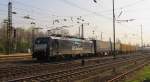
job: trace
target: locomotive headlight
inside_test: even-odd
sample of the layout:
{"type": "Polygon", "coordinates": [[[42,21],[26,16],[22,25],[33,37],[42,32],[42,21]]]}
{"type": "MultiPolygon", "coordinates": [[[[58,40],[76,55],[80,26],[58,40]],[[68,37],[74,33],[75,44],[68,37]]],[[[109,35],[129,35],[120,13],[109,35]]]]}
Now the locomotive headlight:
{"type": "Polygon", "coordinates": [[[52,50],[52,47],[50,47],[50,50],[52,50]]]}

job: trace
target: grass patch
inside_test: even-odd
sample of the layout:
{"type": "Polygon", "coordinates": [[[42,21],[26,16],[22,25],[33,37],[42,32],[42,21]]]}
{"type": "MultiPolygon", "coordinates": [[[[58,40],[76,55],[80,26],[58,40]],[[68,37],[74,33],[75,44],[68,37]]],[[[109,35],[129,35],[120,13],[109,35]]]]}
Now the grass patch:
{"type": "Polygon", "coordinates": [[[150,80],[150,64],[149,66],[145,66],[142,70],[138,71],[135,73],[134,74],[132,79],[125,81],[126,82],[143,82],[145,80],[150,80]]]}

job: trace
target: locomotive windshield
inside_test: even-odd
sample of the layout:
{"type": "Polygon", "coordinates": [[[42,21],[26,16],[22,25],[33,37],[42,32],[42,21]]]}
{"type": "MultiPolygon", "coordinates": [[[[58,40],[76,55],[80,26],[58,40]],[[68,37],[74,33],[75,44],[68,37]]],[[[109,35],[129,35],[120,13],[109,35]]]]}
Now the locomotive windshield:
{"type": "Polygon", "coordinates": [[[35,44],[47,44],[48,42],[48,38],[38,38],[35,40],[35,44]]]}

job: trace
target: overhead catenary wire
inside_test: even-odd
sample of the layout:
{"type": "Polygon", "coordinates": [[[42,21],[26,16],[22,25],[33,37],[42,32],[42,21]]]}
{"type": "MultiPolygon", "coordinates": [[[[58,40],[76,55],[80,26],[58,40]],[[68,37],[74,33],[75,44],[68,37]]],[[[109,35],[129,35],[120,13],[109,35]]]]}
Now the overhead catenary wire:
{"type": "MultiPolygon", "coordinates": [[[[14,8],[14,9],[18,9],[24,12],[24,11],[30,12],[29,10],[26,9],[23,9],[23,8],[14,8]]],[[[27,6],[28,4],[26,5],[26,4],[17,1],[17,3],[20,3],[23,4],[24,6],[27,6]]],[[[32,6],[33,8],[38,9],[40,8],[34,7],[32,6]]],[[[42,19],[44,16],[42,16],[42,19]]],[[[45,16],[45,18],[48,18],[45,16]]],[[[40,10],[42,10],[41,8],[40,10]]],[[[46,15],[47,13],[45,13],[46,15]]],[[[31,5],[30,5],[31,6],[31,5]]],[[[34,11],[35,12],[35,11],[34,11]]],[[[37,11],[36,11],[37,12],[37,11]]],[[[33,12],[32,12],[33,13],[33,12]]],[[[89,15],[89,14],[88,14],[89,15]]],[[[45,20],[44,21],[45,21],[45,20]]],[[[48,22],[48,21],[47,22],[48,22]]]]}
{"type": "MultiPolygon", "coordinates": [[[[85,11],[91,14],[93,14],[97,16],[103,17],[109,20],[113,19],[110,17],[108,17],[104,15],[102,15],[98,13],[85,8],[81,7],[77,5],[75,6],[74,4],[73,6],[80,8],[80,9],[85,11]]],[[[40,10],[37,8],[32,7],[32,9],[33,9],[40,10]]],[[[62,0],[64,1],[68,1],[69,0],[62,0]]],[[[26,3],[22,3],[25,4],[27,7],[26,3]]],[[[39,9],[42,10],[43,12],[43,9],[39,9]]],[[[25,8],[24,12],[26,10],[25,8]]],[[[34,12],[36,12],[35,10],[34,12]]],[[[72,3],[73,2],[71,2],[71,3],[72,3]]],[[[27,10],[27,12],[28,12],[28,11],[27,10]]],[[[19,12],[19,14],[20,14],[20,13],[19,12]]],[[[16,16],[17,16],[17,15],[16,14],[16,16]]],[[[38,20],[39,20],[39,19],[38,18],[38,20]]],[[[69,2],[70,2],[70,1],[69,1],[69,2]]]]}
{"type": "Polygon", "coordinates": [[[106,19],[110,19],[108,20],[112,19],[112,18],[101,14],[90,10],[79,6],[79,5],[76,4],[71,2],[72,1],[64,0],[58,0],[65,3],[73,7],[79,8],[79,9],[84,11],[87,12],[91,13],[104,18],[106,19]]]}
{"type": "MultiPolygon", "coordinates": [[[[46,13],[35,11],[22,8],[14,7],[13,6],[14,10],[20,10],[17,12],[23,13],[21,12],[25,12],[29,14],[33,13],[37,15],[42,14],[49,14],[47,13],[46,13]]],[[[42,17],[47,17],[44,15],[39,15],[42,17]]]]}
{"type": "MultiPolygon", "coordinates": [[[[90,12],[90,13],[92,14],[92,13],[95,14],[99,16],[99,14],[95,12],[93,12],[91,13],[91,11],[85,8],[82,8],[74,4],[76,7],[86,10],[87,12],[90,12]]],[[[100,15],[106,18],[112,19],[103,15],[100,15]]],[[[68,4],[68,1],[67,0],[63,0],[63,1],[67,1],[68,4]]],[[[35,7],[33,8],[40,9],[35,7]]],[[[27,6],[26,4],[23,5],[27,6]]],[[[20,2],[19,3],[24,4],[20,2]]],[[[71,2],[69,2],[70,3],[72,4],[71,2]]],[[[16,1],[15,1],[16,2],[16,1]]],[[[18,1],[17,2],[18,2],[18,1]]],[[[33,6],[32,6],[33,7],[33,6]]],[[[20,10],[21,10],[21,9],[20,10]]],[[[25,9],[24,9],[25,10],[25,9]]]]}
{"type": "Polygon", "coordinates": [[[39,11],[39,12],[43,11],[47,11],[53,14],[56,13],[54,11],[50,10],[43,9],[35,6],[23,3],[19,1],[15,1],[15,3],[19,3],[17,4],[27,7],[29,7],[35,10],[35,9],[39,11]]]}
{"type": "MultiPolygon", "coordinates": [[[[83,8],[67,0],[59,0],[62,1],[70,5],[71,6],[76,7],[87,12],[89,12],[93,14],[95,14],[101,17],[103,17],[109,20],[113,20],[112,19],[111,17],[104,16],[106,15],[100,15],[102,14],[98,15],[100,14],[89,10],[85,8],[83,8]]],[[[122,24],[121,23],[121,25],[122,25],[122,24]]]]}
{"type": "MultiPolygon", "coordinates": [[[[43,9],[30,5],[23,3],[19,1],[12,1],[17,3],[23,5],[27,7],[30,6],[31,8],[37,9],[37,10],[42,10],[43,11],[43,9]]],[[[70,4],[71,3],[71,6],[72,4],[77,7],[83,9],[89,12],[89,10],[85,8],[82,8],[76,5],[76,4],[74,4],[67,0],[61,0],[61,1],[64,1],[70,4]]],[[[93,14],[100,15],[97,12],[92,12],[93,14]]],[[[122,7],[131,6],[133,3],[132,4],[129,4],[122,7]]],[[[134,4],[140,1],[144,1],[144,0],[139,0],[133,4],[134,4]]],[[[106,17],[106,18],[109,18],[103,15],[102,16],[106,17]]],[[[112,11],[110,10],[110,11],[112,11]]],[[[91,11],[90,11],[91,12],[91,11]]]]}
{"type": "MultiPolygon", "coordinates": [[[[19,2],[20,3],[26,5],[24,6],[28,6],[26,4],[19,2]]],[[[23,9],[23,10],[29,12],[27,10],[23,9]]],[[[34,8],[39,9],[39,8],[34,7],[34,8]]],[[[20,10],[22,10],[21,8],[20,10]]],[[[17,2],[18,2],[18,1],[17,0],[17,2]]]]}
{"type": "MultiPolygon", "coordinates": [[[[142,1],[146,1],[144,0],[138,0],[138,1],[125,5],[121,6],[117,8],[115,8],[115,11],[120,9],[127,8],[134,6],[142,1]]],[[[106,9],[108,10],[99,11],[102,12],[110,12],[114,9],[106,9]]]]}
{"type": "MultiPolygon", "coordinates": [[[[13,7],[14,8],[14,12],[16,10],[16,12],[18,12],[18,13],[23,15],[24,14],[24,16],[31,13],[29,13],[30,12],[30,10],[24,9],[22,8],[13,7]],[[27,13],[27,14],[24,14],[24,13],[27,13]],[[22,11],[22,12],[19,12],[22,11]],[[20,10],[18,11],[18,10],[20,10]],[[23,12],[25,12],[23,13],[23,12]],[[22,13],[23,13],[23,14],[22,13]]],[[[44,15],[44,16],[42,15],[42,16],[41,15],[39,16],[39,14],[42,14],[42,13],[40,13],[38,14],[36,13],[36,16],[38,16],[38,18],[41,17],[42,19],[40,19],[41,20],[43,19],[43,17],[46,18],[50,17],[48,14],[47,16],[44,15]]],[[[66,17],[66,18],[70,18],[70,17],[79,17],[79,16],[58,16],[57,14],[56,17],[66,17]]],[[[83,17],[83,16],[86,16],[91,14],[84,14],[84,15],[81,15],[83,17]]],[[[47,20],[47,22],[51,20],[47,20]]],[[[55,16],[55,15],[52,15],[52,16],[55,16]]],[[[34,12],[31,12],[34,13],[34,12]]],[[[46,21],[46,20],[43,20],[46,21]]],[[[46,14],[46,13],[45,14],[46,14]]]]}

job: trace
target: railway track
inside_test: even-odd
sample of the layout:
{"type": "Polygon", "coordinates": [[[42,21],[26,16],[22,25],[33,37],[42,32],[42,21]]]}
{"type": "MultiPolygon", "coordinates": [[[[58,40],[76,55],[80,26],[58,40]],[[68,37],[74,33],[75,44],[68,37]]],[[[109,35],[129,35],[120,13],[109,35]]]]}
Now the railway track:
{"type": "MultiPolygon", "coordinates": [[[[6,68],[10,67],[19,66],[18,64],[23,64],[21,66],[25,64],[31,64],[38,63],[38,61],[37,61],[33,59],[32,59],[31,55],[13,55],[5,56],[7,55],[1,56],[0,54],[0,68],[5,68],[6,66],[6,68]]],[[[106,56],[108,57],[94,57],[90,58],[92,57],[84,59],[86,60],[86,63],[84,64],[89,64],[90,63],[91,65],[91,60],[94,65],[96,62],[104,62],[112,59],[114,57],[110,56],[106,56]]],[[[123,55],[119,55],[116,57],[120,58],[123,57],[128,58],[126,57],[131,57],[131,54],[126,55],[125,56],[123,55]]],[[[70,62],[70,60],[69,61],[62,61],[64,60],[60,61],[58,61],[60,62],[56,61],[50,63],[56,63],[54,64],[59,63],[61,62],[62,65],[62,62],[63,62],[64,65],[66,62],[70,62]]],[[[78,63],[81,63],[80,59],[76,59],[74,60],[75,59],[71,60],[72,61],[78,61],[78,63]]],[[[136,53],[132,54],[132,56],[138,56],[139,55],[140,57],[139,53],[134,54],[136,53]]]]}
{"type": "MultiPolygon", "coordinates": [[[[27,54],[21,55],[16,55],[12,54],[14,55],[0,55],[0,63],[3,63],[1,64],[5,63],[5,64],[9,63],[13,63],[23,61],[33,61],[32,56],[30,55],[25,55],[27,54]]],[[[113,58],[110,56],[106,57],[105,56],[103,60],[113,58]]],[[[95,61],[95,58],[91,58],[90,59],[94,59],[95,61]]],[[[140,53],[135,53],[138,54],[140,53]]],[[[88,58],[86,58],[88,59],[90,58],[88,58]]],[[[121,56],[122,56],[122,55],[121,54],[121,56]]],[[[99,59],[99,58],[98,57],[98,59],[99,59]]],[[[0,67],[1,67],[1,66],[0,65],[0,67]]]]}
{"type": "Polygon", "coordinates": [[[6,55],[2,55],[4,56],[0,56],[0,63],[6,62],[10,62],[24,60],[29,60],[30,59],[31,61],[32,57],[31,55],[8,55],[10,56],[6,55]]]}
{"type": "MultiPolygon", "coordinates": [[[[4,61],[2,60],[0,60],[1,65],[0,63],[0,70],[1,68],[5,69],[5,67],[8,68],[8,67],[12,67],[19,66],[18,64],[23,64],[21,66],[25,64],[30,64],[43,63],[41,62],[35,61],[31,59],[31,60],[27,58],[29,57],[30,59],[30,56],[26,56],[26,57],[21,56],[21,59],[19,55],[18,61],[17,58],[16,59],[13,55],[12,57],[14,57],[12,59],[14,60],[9,60],[9,57],[7,60],[7,56],[4,61]],[[23,60],[23,59],[27,59],[28,60],[23,60]]],[[[107,57],[99,57],[87,58],[85,59],[86,63],[84,64],[93,64],[91,63],[95,64],[97,62],[98,63],[102,63],[109,60],[109,61],[112,60],[113,57],[109,56],[107,57]]],[[[81,62],[79,58],[78,60],[65,61],[53,62],[50,63],[54,64],[59,64],[64,65],[69,63],[67,62],[73,62],[71,61],[76,62],[78,62],[80,65],[81,62]]],[[[126,56],[122,55],[118,55],[120,56],[117,56],[117,58],[128,58],[132,56],[130,55],[124,55],[126,56]]],[[[141,56],[139,55],[132,55],[133,57],[136,56],[141,56]]]]}
{"type": "Polygon", "coordinates": [[[114,66],[117,67],[121,65],[129,64],[130,63],[134,63],[136,61],[144,60],[148,58],[148,56],[142,56],[144,57],[139,57],[135,58],[125,59],[115,60],[115,61],[110,63],[98,64],[86,66],[82,66],[74,68],[72,68],[64,70],[54,72],[48,73],[46,71],[46,73],[30,76],[29,76],[17,79],[9,80],[9,82],[73,82],[73,81],[85,78],[87,78],[90,76],[88,75],[97,74],[108,70],[112,70],[114,66]]]}
{"type": "Polygon", "coordinates": [[[134,68],[119,74],[108,80],[107,82],[124,82],[126,78],[128,78],[129,75],[133,75],[135,71],[139,70],[150,63],[150,62],[145,62],[145,63],[135,66],[134,68]]]}
{"type": "Polygon", "coordinates": [[[127,78],[128,74],[131,74],[132,76],[132,72],[137,71],[135,70],[139,69],[139,66],[141,68],[146,65],[149,64],[149,59],[141,59],[143,60],[139,60],[131,63],[126,66],[120,66],[122,67],[114,66],[115,68],[115,73],[114,70],[110,71],[109,70],[105,76],[105,74],[101,74],[102,76],[102,77],[99,75],[93,75],[92,77],[85,79],[84,79],[81,81],[78,82],[125,82],[123,81],[127,78]]]}
{"type": "MultiPolygon", "coordinates": [[[[71,62],[73,63],[67,62],[69,63],[55,64],[50,64],[46,63],[45,65],[45,63],[39,64],[41,63],[36,64],[26,65],[19,66],[9,67],[0,68],[0,78],[4,80],[8,79],[17,78],[19,77],[17,76],[20,76],[25,75],[23,76],[32,75],[41,74],[41,72],[45,73],[46,72],[50,72],[57,71],[61,70],[66,69],[77,67],[80,67],[81,65],[81,63],[77,62],[78,63],[71,62]],[[6,77],[12,77],[10,78],[4,78],[6,77]]],[[[96,60],[90,60],[86,61],[86,62],[85,66],[87,64],[91,65],[95,63],[97,63],[98,59],[96,60]]],[[[108,62],[102,63],[102,62],[100,63],[101,65],[106,64],[110,62],[113,62],[113,60],[109,60],[108,62]]]]}

